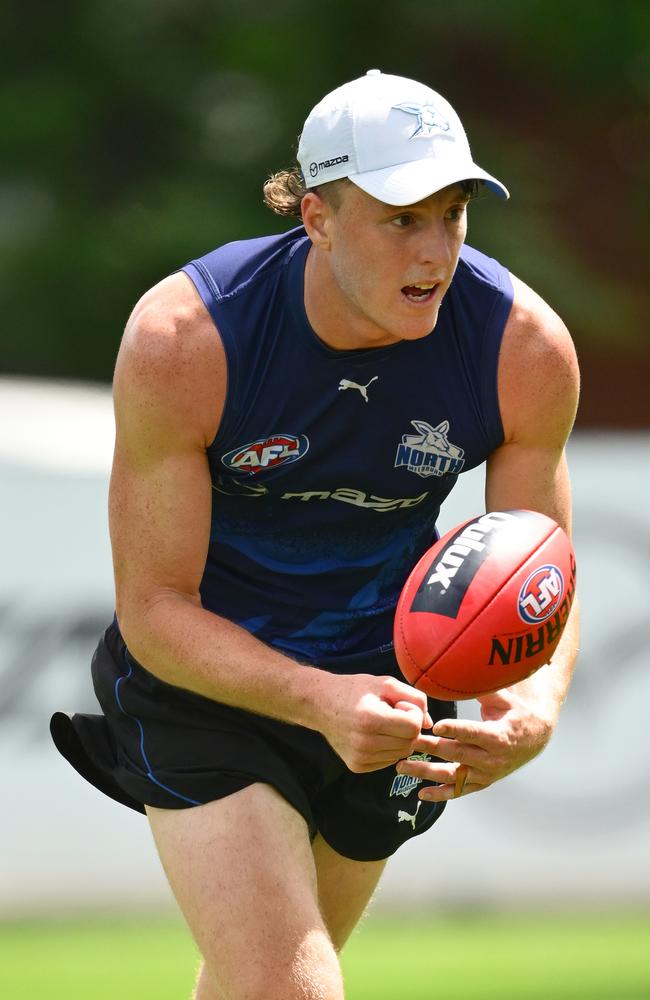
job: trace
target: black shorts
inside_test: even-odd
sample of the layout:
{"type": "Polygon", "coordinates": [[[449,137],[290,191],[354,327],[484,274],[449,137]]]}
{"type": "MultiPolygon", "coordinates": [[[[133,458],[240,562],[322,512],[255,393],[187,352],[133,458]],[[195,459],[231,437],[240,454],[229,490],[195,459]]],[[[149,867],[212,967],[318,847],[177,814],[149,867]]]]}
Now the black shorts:
{"type": "MultiPolygon", "coordinates": [[[[320,733],[239,710],[163,682],[132,659],[114,623],[102,636],[92,661],[93,684],[104,715],[53,715],[50,729],[58,750],[88,781],[115,800],[143,813],[145,804],[161,808],[186,808],[219,799],[258,781],[270,784],[306,819],[312,838],[318,831],[338,853],[355,860],[378,860],[390,856],[403,842],[429,829],[442,813],[445,804],[418,800],[419,780],[397,775],[394,766],[363,774],[352,773],[320,733]]],[[[363,658],[355,672],[400,675],[392,650],[363,658]]],[[[428,700],[433,721],[455,715],[454,703],[428,700]]]]}

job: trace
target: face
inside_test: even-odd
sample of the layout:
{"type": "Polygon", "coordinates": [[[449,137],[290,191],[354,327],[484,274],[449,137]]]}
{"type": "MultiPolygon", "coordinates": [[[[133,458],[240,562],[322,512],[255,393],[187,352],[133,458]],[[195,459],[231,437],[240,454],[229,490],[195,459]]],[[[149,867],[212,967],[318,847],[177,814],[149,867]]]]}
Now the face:
{"type": "Polygon", "coordinates": [[[466,209],[469,198],[459,185],[453,185],[412,206],[396,207],[383,204],[350,183],[342,187],[339,206],[326,205],[325,216],[314,243],[331,278],[330,303],[337,306],[332,313],[348,339],[354,338],[356,346],[383,346],[403,339],[414,340],[428,335],[435,327],[441,302],[452,280],[467,228],[466,209]]]}

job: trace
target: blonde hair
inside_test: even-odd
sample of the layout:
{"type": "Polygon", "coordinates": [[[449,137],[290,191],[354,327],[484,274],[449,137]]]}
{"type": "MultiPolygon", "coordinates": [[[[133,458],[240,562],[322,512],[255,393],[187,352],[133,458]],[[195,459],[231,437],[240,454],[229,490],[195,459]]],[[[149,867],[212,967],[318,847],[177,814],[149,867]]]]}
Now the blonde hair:
{"type": "MultiPolygon", "coordinates": [[[[301,169],[298,166],[273,173],[263,185],[263,201],[276,214],[287,217],[302,218],[301,202],[308,190],[314,191],[336,209],[340,206],[343,187],[353,183],[347,178],[332,181],[310,188],[306,187],[301,169]]],[[[461,182],[462,189],[472,200],[476,198],[484,181],[466,180],[461,182]]]]}
{"type": "Polygon", "coordinates": [[[336,209],[340,204],[342,187],[351,183],[347,178],[328,182],[311,188],[306,187],[301,169],[297,166],[290,169],[286,169],[272,174],[263,185],[263,201],[274,213],[287,217],[302,218],[301,207],[302,200],[308,190],[314,191],[336,209]]]}

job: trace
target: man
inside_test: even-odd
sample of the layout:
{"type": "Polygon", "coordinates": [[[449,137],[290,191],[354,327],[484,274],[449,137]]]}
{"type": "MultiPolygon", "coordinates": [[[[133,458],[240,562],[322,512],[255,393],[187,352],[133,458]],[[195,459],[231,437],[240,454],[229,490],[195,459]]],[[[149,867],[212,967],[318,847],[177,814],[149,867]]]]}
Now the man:
{"type": "Polygon", "coordinates": [[[326,96],[305,122],[298,153],[301,172],[276,175],[266,187],[267,202],[283,213],[301,212],[304,230],[223,246],[161,282],[141,299],[127,325],[115,372],[117,441],[109,501],[118,616],[98,646],[92,672],[104,716],[53,717],[53,734],[60,749],[88,779],[117,800],[146,812],[167,876],[205,960],[195,992],[199,1000],[343,998],[337,953],[362,913],[390,853],[435,822],[450,797],[483,789],[533,758],[549,740],[568,686],[578,641],[574,614],[552,663],[524,683],[480,699],[483,722],[455,720],[453,704],[429,700],[401,680],[391,647],[393,608],[408,571],[433,540],[439,508],[461,472],[487,460],[486,509],[534,508],[570,528],[570,491],[563,449],[575,414],[578,374],[573,346],[563,324],[538,296],[494,261],[464,245],[468,201],[479,183],[507,198],[505,187],[474,163],[459,119],[448,103],[427,86],[374,71],[326,96]],[[415,430],[422,435],[423,462],[405,465],[398,445],[415,430]]]}

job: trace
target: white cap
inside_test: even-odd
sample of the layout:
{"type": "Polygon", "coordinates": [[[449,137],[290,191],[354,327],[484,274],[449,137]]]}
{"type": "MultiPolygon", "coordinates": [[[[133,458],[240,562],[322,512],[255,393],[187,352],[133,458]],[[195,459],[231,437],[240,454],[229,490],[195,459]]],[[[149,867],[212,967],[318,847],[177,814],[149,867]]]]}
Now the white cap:
{"type": "Polygon", "coordinates": [[[396,206],[414,204],[447,186],[465,180],[480,179],[500,197],[509,198],[509,192],[503,184],[474,163],[466,135],[459,118],[449,103],[429,87],[412,80],[382,73],[374,68],[363,77],[343,85],[324,97],[313,109],[305,122],[298,148],[298,159],[307,188],[345,177],[373,197],[387,204],[396,206]]]}

